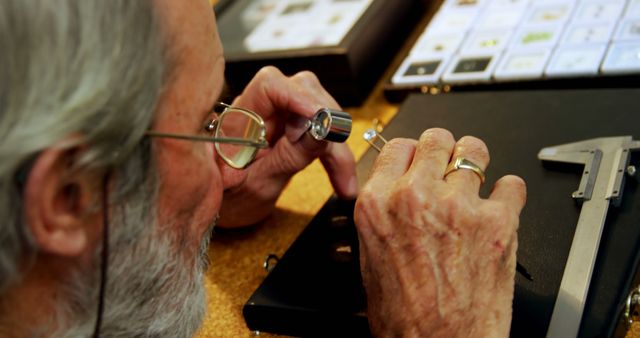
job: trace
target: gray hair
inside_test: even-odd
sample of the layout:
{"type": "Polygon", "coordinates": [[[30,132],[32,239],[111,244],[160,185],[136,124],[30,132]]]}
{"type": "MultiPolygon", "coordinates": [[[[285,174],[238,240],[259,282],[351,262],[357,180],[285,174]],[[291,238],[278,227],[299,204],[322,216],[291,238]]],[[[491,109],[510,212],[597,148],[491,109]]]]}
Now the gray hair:
{"type": "Polygon", "coordinates": [[[113,168],[126,173],[118,183],[116,200],[143,182],[151,161],[149,142],[140,142],[146,129],[151,125],[162,86],[168,61],[152,0],[1,0],[0,6],[0,130],[0,268],[0,294],[20,279],[20,264],[29,258],[36,249],[24,223],[20,177],[28,169],[29,163],[38,153],[67,139],[71,135],[81,135],[83,139],[70,141],[63,146],[71,147],[81,144],[90,145],[79,161],[81,169],[113,168]]]}
{"type": "MultiPolygon", "coordinates": [[[[30,238],[23,216],[20,176],[28,172],[30,161],[41,151],[65,141],[64,148],[87,143],[88,149],[79,160],[79,170],[108,169],[114,173],[116,186],[110,207],[111,225],[109,270],[101,335],[105,337],[135,336],[190,337],[200,324],[205,310],[203,279],[209,235],[202,237],[199,260],[176,248],[180,234],[163,233],[155,218],[154,208],[158,189],[158,182],[149,140],[142,137],[152,121],[163,83],[173,68],[151,0],[1,0],[0,5],[0,114],[0,214],[4,219],[0,224],[0,296],[13,283],[19,281],[20,264],[37,250],[30,238]],[[70,135],[81,135],[83,139],[66,142],[70,135]]],[[[100,256],[98,250],[94,253],[91,272],[77,270],[68,276],[61,276],[64,299],[56,302],[55,311],[43,327],[33,328],[30,336],[78,337],[91,335],[97,314],[100,256]]],[[[174,229],[188,229],[183,220],[172,220],[174,229]]]]}

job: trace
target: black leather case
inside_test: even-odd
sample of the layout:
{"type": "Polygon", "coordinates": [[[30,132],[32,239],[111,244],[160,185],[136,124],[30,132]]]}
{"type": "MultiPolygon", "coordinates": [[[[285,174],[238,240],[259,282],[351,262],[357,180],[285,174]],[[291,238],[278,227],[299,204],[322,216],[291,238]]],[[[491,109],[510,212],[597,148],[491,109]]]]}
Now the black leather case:
{"type": "MultiPolygon", "coordinates": [[[[570,196],[578,188],[582,171],[580,166],[559,164],[549,165],[539,161],[536,156],[541,148],[598,137],[630,135],[640,138],[640,90],[631,89],[614,90],[518,91],[443,94],[436,96],[412,95],[383,133],[386,138],[403,137],[417,138],[426,128],[441,127],[451,130],[457,138],[472,135],[482,138],[490,148],[492,161],[487,171],[487,181],[481,191],[481,196],[487,196],[494,182],[504,174],[515,174],[524,178],[528,186],[528,202],[522,214],[519,235],[518,260],[534,278],[532,282],[517,273],[511,336],[516,337],[545,337],[581,207],[570,196]]],[[[357,239],[352,222],[353,203],[331,199],[292,246],[244,307],[244,315],[250,329],[302,336],[365,336],[369,335],[364,314],[366,305],[358,272],[357,239]],[[352,248],[352,253],[345,252],[345,245],[352,248]]],[[[638,246],[640,238],[640,199],[637,179],[631,178],[626,181],[621,206],[610,208],[580,330],[580,337],[611,336],[638,262],[638,246]]],[[[360,182],[364,181],[377,152],[370,150],[359,163],[360,182]]],[[[631,163],[638,165],[639,156],[634,155],[631,163]]]]}

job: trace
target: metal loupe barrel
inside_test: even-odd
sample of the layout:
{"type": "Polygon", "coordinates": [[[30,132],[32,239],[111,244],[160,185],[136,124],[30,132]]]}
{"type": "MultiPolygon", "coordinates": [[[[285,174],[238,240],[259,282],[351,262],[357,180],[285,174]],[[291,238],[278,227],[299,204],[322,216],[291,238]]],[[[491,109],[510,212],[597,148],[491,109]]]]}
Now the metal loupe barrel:
{"type": "Polygon", "coordinates": [[[351,132],[352,126],[352,118],[348,113],[327,108],[321,108],[314,116],[311,121],[311,126],[309,131],[312,137],[317,140],[322,140],[341,143],[346,141],[351,132]]]}

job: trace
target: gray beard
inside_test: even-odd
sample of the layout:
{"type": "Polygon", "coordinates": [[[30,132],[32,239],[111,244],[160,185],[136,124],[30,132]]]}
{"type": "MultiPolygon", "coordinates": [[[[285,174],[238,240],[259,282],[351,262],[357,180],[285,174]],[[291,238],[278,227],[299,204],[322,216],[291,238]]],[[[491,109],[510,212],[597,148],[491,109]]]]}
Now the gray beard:
{"type": "Polygon", "coordinates": [[[180,254],[175,242],[150,239],[147,246],[138,247],[127,253],[117,253],[110,272],[109,283],[101,332],[102,337],[144,336],[157,337],[191,337],[200,326],[206,310],[206,296],[204,286],[203,274],[207,264],[207,252],[210,233],[202,239],[200,256],[195,260],[192,253],[180,254]]]}
{"type": "MultiPolygon", "coordinates": [[[[206,296],[204,286],[203,274],[208,264],[207,255],[210,233],[201,240],[199,257],[189,259],[183,254],[178,253],[175,242],[169,241],[166,236],[148,236],[124,250],[112,251],[109,267],[107,288],[100,337],[192,337],[200,326],[206,310],[206,296]]],[[[98,305],[98,271],[92,284],[78,282],[69,284],[68,293],[71,300],[67,313],[64,328],[53,337],[88,337],[93,334],[98,305]],[[95,286],[89,291],[89,285],[95,286]]],[[[87,281],[86,277],[79,277],[76,281],[87,281]]]]}
{"type": "MultiPolygon", "coordinates": [[[[203,276],[208,266],[208,247],[215,220],[201,240],[199,252],[183,247],[190,220],[175,221],[170,224],[158,224],[155,220],[155,181],[147,178],[145,184],[134,192],[127,202],[112,211],[109,263],[104,309],[100,337],[192,337],[200,326],[206,310],[206,297],[203,276]]],[[[50,322],[50,329],[34,332],[32,336],[73,337],[90,337],[93,333],[97,316],[101,257],[99,248],[95,253],[92,271],[77,271],[65,284],[63,293],[65,301],[55,305],[57,309],[50,322]]]]}

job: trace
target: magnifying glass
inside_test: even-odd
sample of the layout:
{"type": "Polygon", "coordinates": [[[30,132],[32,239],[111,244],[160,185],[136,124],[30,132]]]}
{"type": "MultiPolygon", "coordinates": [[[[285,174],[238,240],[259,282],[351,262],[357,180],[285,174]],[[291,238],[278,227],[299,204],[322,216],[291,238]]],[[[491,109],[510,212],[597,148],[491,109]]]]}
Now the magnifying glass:
{"type": "Polygon", "coordinates": [[[346,141],[350,134],[352,129],[352,118],[348,113],[328,108],[322,108],[316,112],[312,119],[307,122],[308,133],[316,140],[321,141],[328,141],[342,143],[346,141]]]}

